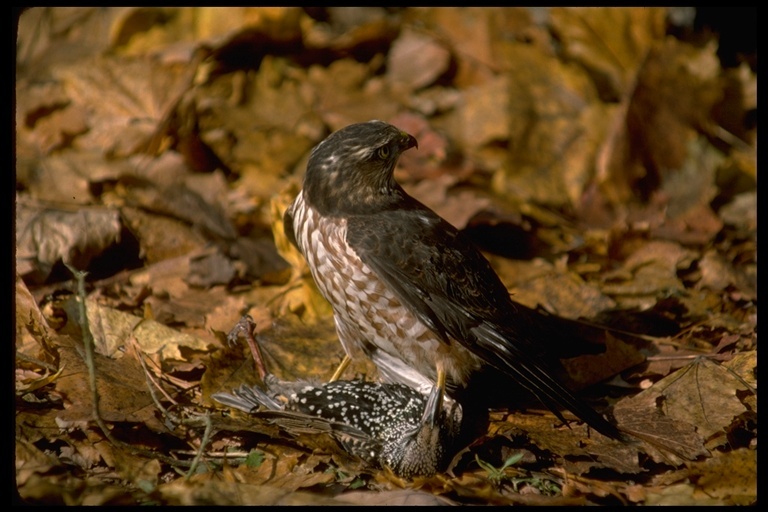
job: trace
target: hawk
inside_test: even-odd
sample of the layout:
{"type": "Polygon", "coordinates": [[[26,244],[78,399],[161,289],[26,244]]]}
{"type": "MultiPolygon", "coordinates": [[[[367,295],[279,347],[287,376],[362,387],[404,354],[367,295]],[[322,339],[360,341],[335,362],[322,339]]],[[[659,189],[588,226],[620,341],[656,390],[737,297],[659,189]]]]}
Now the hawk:
{"type": "MultiPolygon", "coordinates": [[[[474,382],[493,374],[489,382],[515,383],[530,392],[565,422],[559,410],[563,407],[608,437],[623,438],[618,428],[576,396],[555,377],[547,347],[533,311],[515,303],[488,261],[465,235],[420,202],[408,195],[392,176],[400,154],[418,145],[415,138],[390,124],[375,120],[351,125],[334,132],[316,146],[310,154],[302,189],[284,215],[286,236],[302,253],[321,294],[332,304],[336,329],[348,359],[366,357],[373,361],[386,381],[405,384],[427,393],[434,385],[451,396],[458,396],[474,382]]],[[[515,386],[492,389],[497,394],[511,393],[515,386]]]]}

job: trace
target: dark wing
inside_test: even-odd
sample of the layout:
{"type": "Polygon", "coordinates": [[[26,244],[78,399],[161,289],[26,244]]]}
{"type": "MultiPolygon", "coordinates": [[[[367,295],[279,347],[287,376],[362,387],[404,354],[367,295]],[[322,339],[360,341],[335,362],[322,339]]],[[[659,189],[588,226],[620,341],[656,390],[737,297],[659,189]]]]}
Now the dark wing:
{"type": "Polygon", "coordinates": [[[467,238],[433,212],[409,197],[407,203],[396,210],[379,211],[374,214],[348,217],[347,241],[357,254],[393,291],[405,305],[446,342],[454,338],[488,363],[526,388],[562,419],[558,411],[558,406],[568,409],[599,431],[611,437],[622,437],[617,428],[575,396],[554,378],[545,361],[546,351],[542,345],[533,341],[538,337],[531,330],[534,326],[528,310],[523,311],[512,302],[505,287],[484,257],[467,238]]]}
{"type": "Polygon", "coordinates": [[[281,410],[283,406],[256,386],[250,387],[243,384],[240,388],[233,390],[232,394],[223,392],[215,393],[210,396],[215,400],[220,403],[247,413],[252,413],[256,411],[260,408],[265,408],[271,410],[281,410]]]}
{"type": "MultiPolygon", "coordinates": [[[[347,243],[356,253],[397,295],[401,301],[446,342],[452,339],[463,340],[472,336],[472,330],[484,323],[491,323],[500,327],[507,325],[514,327],[518,317],[518,306],[511,301],[507,290],[486,259],[465,236],[429,209],[413,200],[411,207],[378,212],[369,216],[352,216],[347,219],[347,243]]],[[[528,337],[514,337],[510,341],[519,350],[525,349],[529,354],[544,355],[542,348],[531,343],[528,337]]],[[[527,317],[522,319],[526,323],[530,322],[527,317]]]]}
{"type": "Polygon", "coordinates": [[[334,436],[344,443],[349,442],[376,442],[373,438],[361,430],[348,424],[300,412],[279,410],[264,410],[250,413],[255,417],[263,418],[293,434],[312,434],[325,433],[334,436]]]}
{"type": "Polygon", "coordinates": [[[234,390],[231,394],[222,392],[213,394],[212,398],[221,403],[228,406],[267,420],[293,434],[306,433],[310,434],[325,433],[333,435],[345,442],[372,442],[371,437],[361,430],[351,425],[325,418],[296,411],[289,411],[283,410],[283,405],[272,398],[259,387],[243,385],[239,388],[234,390]]]}

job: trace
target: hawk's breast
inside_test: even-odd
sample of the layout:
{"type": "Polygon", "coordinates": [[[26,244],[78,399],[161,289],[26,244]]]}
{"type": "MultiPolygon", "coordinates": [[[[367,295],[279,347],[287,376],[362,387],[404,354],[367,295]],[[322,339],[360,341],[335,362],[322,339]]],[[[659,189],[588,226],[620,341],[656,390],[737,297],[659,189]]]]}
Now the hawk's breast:
{"type": "MultiPolygon", "coordinates": [[[[388,287],[359,257],[346,241],[347,221],[342,217],[323,217],[310,207],[300,192],[292,206],[294,232],[298,246],[306,259],[314,279],[321,293],[332,304],[338,334],[346,353],[355,359],[364,356],[374,360],[386,379],[412,384],[415,376],[400,376],[404,367],[398,364],[398,359],[434,383],[436,377],[436,364],[441,355],[450,359],[456,355],[451,353],[459,347],[448,346],[412,313],[408,310],[388,287]],[[380,368],[385,364],[392,368],[380,368]]],[[[457,375],[449,362],[443,365],[451,379],[462,383],[464,375],[457,375]]]]}

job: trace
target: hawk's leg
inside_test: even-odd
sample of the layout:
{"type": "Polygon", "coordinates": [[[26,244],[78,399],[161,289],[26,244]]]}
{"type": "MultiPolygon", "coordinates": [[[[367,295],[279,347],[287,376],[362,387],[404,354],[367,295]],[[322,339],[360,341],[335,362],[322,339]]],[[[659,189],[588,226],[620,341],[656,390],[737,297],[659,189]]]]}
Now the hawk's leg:
{"type": "Polygon", "coordinates": [[[351,359],[346,353],[343,359],[330,379],[329,382],[333,382],[339,379],[343,373],[349,365],[351,361],[351,359]]]}
{"type": "Polygon", "coordinates": [[[437,371],[437,382],[435,387],[437,388],[437,403],[442,404],[443,398],[445,394],[446,379],[446,375],[445,371],[442,367],[442,365],[438,364],[437,371]]]}

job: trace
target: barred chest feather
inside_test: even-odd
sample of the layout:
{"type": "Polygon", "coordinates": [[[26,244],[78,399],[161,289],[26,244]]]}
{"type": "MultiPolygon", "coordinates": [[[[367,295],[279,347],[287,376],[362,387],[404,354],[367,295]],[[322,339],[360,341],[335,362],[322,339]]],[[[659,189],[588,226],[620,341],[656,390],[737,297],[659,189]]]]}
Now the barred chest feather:
{"type": "Polygon", "coordinates": [[[346,353],[353,358],[367,357],[374,361],[386,381],[400,382],[427,392],[436,378],[436,363],[441,361],[451,382],[464,383],[467,376],[451,363],[457,357],[456,346],[451,347],[439,340],[437,336],[401,303],[389,289],[359,257],[346,241],[347,222],[343,217],[322,217],[303,200],[303,193],[299,193],[292,206],[296,240],[320,291],[333,307],[337,331],[346,353]]]}

